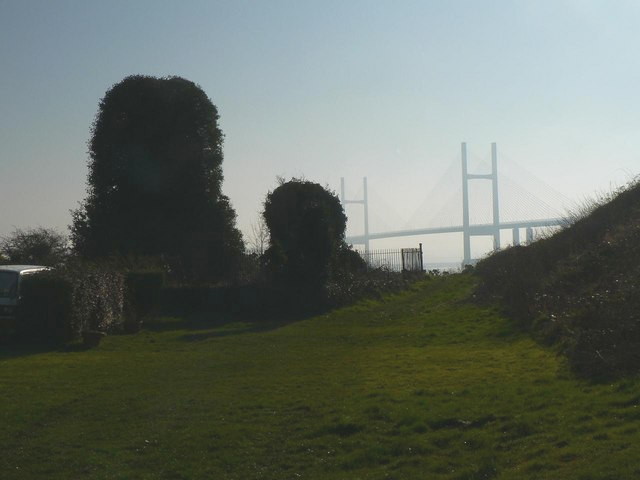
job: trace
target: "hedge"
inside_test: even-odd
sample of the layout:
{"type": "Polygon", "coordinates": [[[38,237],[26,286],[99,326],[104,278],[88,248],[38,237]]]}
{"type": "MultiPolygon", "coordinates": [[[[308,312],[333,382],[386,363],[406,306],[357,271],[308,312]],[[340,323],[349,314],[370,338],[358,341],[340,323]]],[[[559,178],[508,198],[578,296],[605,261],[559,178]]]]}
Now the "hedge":
{"type": "Polygon", "coordinates": [[[123,328],[126,333],[134,333],[140,330],[143,321],[156,313],[160,302],[162,288],[164,284],[164,276],[162,272],[128,272],[125,278],[125,307],[123,328]]]}
{"type": "Polygon", "coordinates": [[[91,331],[111,332],[122,328],[123,318],[125,274],[111,269],[85,263],[74,263],[54,270],[28,275],[23,278],[21,286],[21,298],[17,313],[16,330],[19,337],[30,339],[49,340],[57,342],[66,342],[80,338],[84,332],[91,331]]]}

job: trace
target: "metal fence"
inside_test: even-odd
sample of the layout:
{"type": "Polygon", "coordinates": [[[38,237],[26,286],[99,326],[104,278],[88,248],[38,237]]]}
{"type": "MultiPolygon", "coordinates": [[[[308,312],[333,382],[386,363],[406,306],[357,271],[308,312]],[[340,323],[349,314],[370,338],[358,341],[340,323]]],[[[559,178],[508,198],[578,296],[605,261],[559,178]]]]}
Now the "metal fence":
{"type": "Polygon", "coordinates": [[[380,249],[364,251],[357,250],[369,268],[384,268],[393,271],[414,271],[419,272],[424,270],[422,244],[417,248],[389,249],[380,249]]]}
{"type": "MultiPolygon", "coordinates": [[[[357,253],[362,257],[369,268],[372,269],[383,268],[392,271],[404,271],[417,272],[424,271],[423,252],[421,243],[418,248],[386,249],[376,249],[367,251],[356,249],[357,253]]],[[[256,269],[257,267],[256,259],[264,253],[252,248],[247,248],[246,252],[249,256],[254,257],[254,262],[244,262],[256,269]]]]}

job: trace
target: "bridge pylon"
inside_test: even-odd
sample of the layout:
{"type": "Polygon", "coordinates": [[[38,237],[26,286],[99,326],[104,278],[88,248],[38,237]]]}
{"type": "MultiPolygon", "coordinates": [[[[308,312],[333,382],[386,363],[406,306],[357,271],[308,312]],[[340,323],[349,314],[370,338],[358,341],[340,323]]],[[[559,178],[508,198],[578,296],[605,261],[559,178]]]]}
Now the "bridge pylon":
{"type": "Polygon", "coordinates": [[[557,227],[566,224],[566,219],[562,217],[501,221],[500,216],[498,188],[497,150],[496,142],[491,144],[491,172],[485,174],[469,173],[467,162],[467,145],[464,141],[461,145],[462,179],[462,214],[462,225],[436,226],[390,231],[369,232],[367,178],[363,178],[364,193],[362,199],[346,200],[345,195],[345,189],[344,178],[341,178],[341,191],[340,199],[343,205],[354,203],[364,205],[364,234],[347,236],[346,241],[352,244],[364,245],[365,251],[369,251],[369,243],[373,240],[414,236],[459,233],[463,233],[463,266],[472,264],[474,259],[471,258],[471,236],[488,236],[493,237],[493,250],[499,249],[501,244],[501,230],[511,230],[513,237],[513,245],[521,245],[521,229],[525,230],[526,245],[534,241],[535,228],[557,227]],[[492,181],[492,218],[490,223],[470,224],[469,191],[468,187],[469,181],[478,179],[492,181]]]}
{"type": "Polygon", "coordinates": [[[470,247],[471,241],[471,236],[478,235],[487,235],[486,228],[479,230],[475,229],[470,225],[468,185],[468,181],[476,179],[485,180],[490,180],[492,183],[492,222],[490,231],[493,238],[494,250],[500,249],[500,230],[499,207],[497,166],[497,148],[495,142],[491,144],[491,152],[492,166],[491,173],[487,174],[472,174],[468,173],[467,157],[467,146],[465,141],[461,145],[462,177],[463,207],[463,266],[468,265],[472,263],[470,247]]]}
{"type": "Polygon", "coordinates": [[[369,234],[368,213],[368,200],[367,181],[367,177],[363,177],[363,198],[359,199],[347,200],[345,196],[345,186],[344,177],[341,177],[341,184],[340,199],[343,205],[343,209],[348,204],[362,204],[364,211],[364,230],[363,241],[365,252],[368,253],[369,251],[369,246],[370,238],[369,234]]]}

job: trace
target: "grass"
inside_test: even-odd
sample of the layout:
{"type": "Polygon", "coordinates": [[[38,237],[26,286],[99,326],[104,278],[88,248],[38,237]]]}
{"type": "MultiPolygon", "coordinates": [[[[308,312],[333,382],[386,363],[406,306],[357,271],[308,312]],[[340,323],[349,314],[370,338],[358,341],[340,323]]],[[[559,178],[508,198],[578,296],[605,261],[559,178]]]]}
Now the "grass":
{"type": "Polygon", "coordinates": [[[4,479],[299,479],[628,479],[640,477],[640,379],[632,378],[605,384],[587,383],[568,374],[563,359],[519,332],[494,309],[475,305],[469,301],[475,282],[470,276],[460,275],[417,283],[409,291],[378,301],[368,301],[324,315],[288,324],[236,322],[231,318],[160,318],[138,335],[107,337],[97,349],[82,351],[3,351],[0,356],[0,477],[4,479]]]}

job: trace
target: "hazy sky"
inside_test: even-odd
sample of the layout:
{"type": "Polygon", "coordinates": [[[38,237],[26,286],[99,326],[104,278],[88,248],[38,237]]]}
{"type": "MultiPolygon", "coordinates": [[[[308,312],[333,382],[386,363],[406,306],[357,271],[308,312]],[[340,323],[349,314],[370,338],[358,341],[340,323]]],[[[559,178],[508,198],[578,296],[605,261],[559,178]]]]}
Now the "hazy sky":
{"type": "Polygon", "coordinates": [[[367,175],[372,195],[381,202],[375,213],[397,210],[405,220],[385,219],[386,224],[398,227],[422,205],[428,218],[430,201],[425,197],[452,162],[458,162],[461,140],[480,158],[488,158],[490,142],[498,142],[501,166],[513,161],[571,199],[581,199],[623,183],[640,170],[640,59],[640,1],[541,0],[521,1],[302,1],[66,1],[0,0],[0,236],[16,227],[43,226],[66,230],[72,209],[85,197],[87,142],[99,101],[110,86],[131,74],[178,75],[198,83],[219,108],[221,127],[225,133],[224,189],[238,213],[239,226],[245,231],[258,216],[265,194],[276,185],[276,176],[302,176],[338,189],[342,175],[353,194],[367,175]]]}

